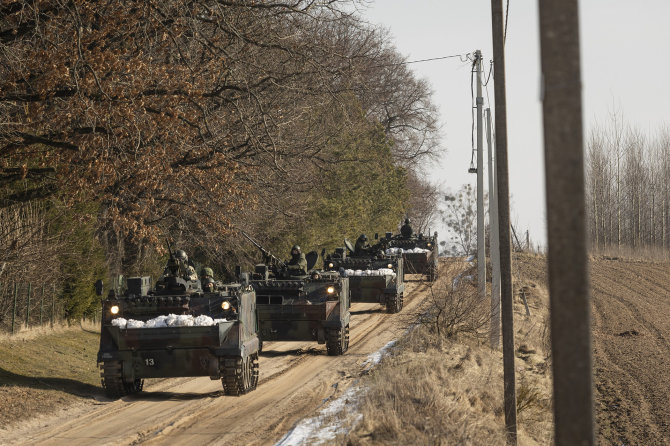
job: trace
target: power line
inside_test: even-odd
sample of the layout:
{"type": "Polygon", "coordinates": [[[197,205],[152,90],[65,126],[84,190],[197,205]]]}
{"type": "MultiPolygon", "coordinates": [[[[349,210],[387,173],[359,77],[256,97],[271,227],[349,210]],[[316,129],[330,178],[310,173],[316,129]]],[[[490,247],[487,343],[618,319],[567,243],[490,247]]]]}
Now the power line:
{"type": "MultiPolygon", "coordinates": [[[[398,65],[405,64],[411,64],[425,62],[440,60],[448,59],[457,57],[461,58],[464,57],[468,58],[465,60],[469,60],[470,53],[466,53],[464,54],[460,54],[431,58],[412,61],[408,61],[400,63],[398,63],[398,65]]],[[[462,58],[461,61],[465,61],[462,58]]]]}
{"type": "Polygon", "coordinates": [[[406,61],[394,63],[376,65],[373,67],[384,67],[406,65],[433,61],[449,59],[459,57],[462,63],[470,60],[470,53],[462,53],[460,54],[450,55],[424,59],[410,61],[406,61]]]}

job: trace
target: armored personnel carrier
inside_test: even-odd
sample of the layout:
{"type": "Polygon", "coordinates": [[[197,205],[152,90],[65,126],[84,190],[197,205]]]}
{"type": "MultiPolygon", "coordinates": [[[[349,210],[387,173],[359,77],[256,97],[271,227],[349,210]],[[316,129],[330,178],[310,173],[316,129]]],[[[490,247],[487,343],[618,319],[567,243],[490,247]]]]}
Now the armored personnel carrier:
{"type": "Polygon", "coordinates": [[[383,243],[375,245],[364,251],[356,252],[350,241],[345,239],[345,247],[338,248],[332,253],[324,256],[324,271],[338,271],[344,276],[348,277],[352,302],[359,302],[378,303],[385,306],[388,313],[398,313],[404,306],[404,291],[405,287],[404,280],[402,255],[394,254],[385,254],[385,247],[383,243]]]}
{"type": "Polygon", "coordinates": [[[404,274],[415,274],[426,276],[428,280],[432,282],[436,280],[438,276],[438,242],[437,231],[432,236],[422,234],[406,236],[399,234],[394,236],[390,233],[386,233],[387,240],[385,254],[401,254],[404,260],[404,274]]]}
{"type": "Polygon", "coordinates": [[[313,251],[306,255],[307,270],[292,270],[283,262],[271,254],[245,233],[244,235],[265,255],[265,263],[256,265],[250,282],[256,293],[256,304],[258,320],[259,334],[261,341],[314,341],[320,344],[325,344],[328,355],[340,355],[348,351],[349,341],[350,303],[349,280],[335,271],[317,271],[313,269],[319,255],[313,251]]]}
{"type": "Polygon", "coordinates": [[[119,296],[112,289],[103,304],[100,346],[97,359],[101,369],[102,384],[108,397],[115,398],[142,391],[144,378],[203,376],[221,380],[225,395],[240,395],[255,389],[258,381],[258,363],[259,341],[257,334],[256,295],[248,280],[232,284],[218,284],[212,292],[202,292],[200,281],[172,275],[168,275],[161,278],[152,290],[150,277],[127,278],[127,291],[119,296]]]}

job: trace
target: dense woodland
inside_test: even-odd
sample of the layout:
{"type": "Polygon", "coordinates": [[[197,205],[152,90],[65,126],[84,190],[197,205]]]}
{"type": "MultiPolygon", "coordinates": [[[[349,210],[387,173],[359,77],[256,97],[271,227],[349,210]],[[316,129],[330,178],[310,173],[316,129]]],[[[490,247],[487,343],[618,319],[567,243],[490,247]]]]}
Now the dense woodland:
{"type": "Polygon", "coordinates": [[[620,112],[613,112],[605,125],[597,125],[589,134],[586,146],[587,154],[586,179],[588,216],[591,244],[594,249],[615,254],[619,252],[642,251],[666,253],[670,242],[670,130],[662,127],[651,134],[629,125],[620,112]]]}
{"type": "Polygon", "coordinates": [[[94,280],[120,274],[156,273],[166,257],[165,242],[168,238],[202,264],[209,264],[223,277],[237,264],[250,265],[261,257],[238,232],[244,229],[282,257],[295,242],[307,249],[331,248],[360,233],[395,231],[402,217],[409,214],[418,230],[426,230],[436,212],[438,190],[422,179],[422,167],[438,154],[438,118],[428,85],[410,72],[384,31],[358,19],[355,2],[291,0],[268,2],[198,0],[187,2],[172,0],[122,1],[3,0],[0,5],[0,327],[9,318],[12,283],[29,283],[57,290],[57,302],[67,320],[94,313],[99,305],[91,287],[94,280]]]}

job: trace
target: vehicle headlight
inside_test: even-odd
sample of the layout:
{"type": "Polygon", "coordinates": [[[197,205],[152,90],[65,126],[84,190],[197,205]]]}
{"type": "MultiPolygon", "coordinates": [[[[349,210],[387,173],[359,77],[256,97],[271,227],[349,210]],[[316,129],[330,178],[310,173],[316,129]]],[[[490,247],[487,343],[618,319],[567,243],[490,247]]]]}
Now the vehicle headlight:
{"type": "Polygon", "coordinates": [[[120,309],[118,305],[114,305],[110,307],[110,313],[114,315],[118,314],[120,309]]]}
{"type": "Polygon", "coordinates": [[[394,266],[390,263],[386,266],[390,269],[394,268],[392,267],[394,266]]]}
{"type": "Polygon", "coordinates": [[[327,289],[327,293],[329,294],[333,294],[335,292],[335,288],[333,286],[329,286],[327,289]]]}
{"type": "Polygon", "coordinates": [[[225,311],[229,310],[231,306],[230,302],[228,301],[223,301],[221,305],[221,308],[225,311]]]}
{"type": "Polygon", "coordinates": [[[328,264],[328,267],[331,268],[335,265],[331,262],[331,263],[328,264]]]}
{"type": "Polygon", "coordinates": [[[431,243],[427,243],[427,247],[429,248],[433,245],[431,243]]]}

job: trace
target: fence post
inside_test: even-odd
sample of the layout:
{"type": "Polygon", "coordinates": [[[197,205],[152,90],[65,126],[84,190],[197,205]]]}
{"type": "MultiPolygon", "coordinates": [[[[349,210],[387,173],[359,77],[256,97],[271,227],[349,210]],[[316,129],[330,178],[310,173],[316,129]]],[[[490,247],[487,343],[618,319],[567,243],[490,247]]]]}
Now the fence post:
{"type": "Polygon", "coordinates": [[[53,284],[52,287],[52,301],[51,320],[51,328],[55,327],[54,326],[55,312],[55,284],[53,284]]]}
{"type": "Polygon", "coordinates": [[[29,323],[30,307],[31,299],[32,285],[29,281],[28,288],[27,300],[26,311],[26,321],[25,319],[26,328],[29,328],[29,323]]]}
{"type": "Polygon", "coordinates": [[[41,289],[41,294],[40,313],[40,327],[41,327],[43,323],[43,319],[44,299],[44,284],[42,284],[41,289]]]}
{"type": "Polygon", "coordinates": [[[15,281],[14,284],[14,298],[13,303],[12,320],[12,324],[11,331],[13,335],[15,332],[15,325],[16,311],[17,303],[18,289],[18,285],[15,281]]]}

